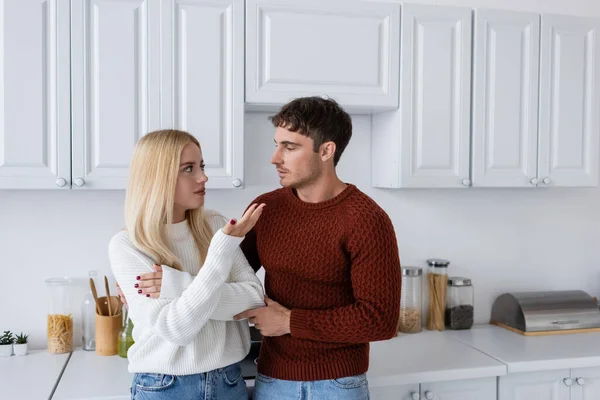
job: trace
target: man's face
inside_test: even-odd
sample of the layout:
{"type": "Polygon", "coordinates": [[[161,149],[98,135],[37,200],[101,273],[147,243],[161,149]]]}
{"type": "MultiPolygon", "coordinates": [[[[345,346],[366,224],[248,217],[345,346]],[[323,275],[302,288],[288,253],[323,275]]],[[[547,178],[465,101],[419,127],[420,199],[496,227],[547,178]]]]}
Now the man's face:
{"type": "Polygon", "coordinates": [[[274,140],[276,147],[270,162],[275,165],[280,179],[280,183],[283,187],[300,188],[313,182],[321,176],[323,167],[319,154],[313,151],[313,140],[310,138],[299,133],[292,132],[283,127],[278,127],[275,132],[274,140]]]}

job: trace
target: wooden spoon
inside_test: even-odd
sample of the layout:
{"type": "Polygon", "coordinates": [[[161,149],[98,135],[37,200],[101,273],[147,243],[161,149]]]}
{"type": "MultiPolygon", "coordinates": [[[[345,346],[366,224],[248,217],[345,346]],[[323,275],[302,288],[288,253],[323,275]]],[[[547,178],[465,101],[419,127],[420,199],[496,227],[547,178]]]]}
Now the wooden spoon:
{"type": "Polygon", "coordinates": [[[108,305],[109,316],[112,316],[111,303],[110,299],[111,299],[110,293],[108,280],[106,276],[104,276],[104,280],[106,293],[108,305]]]}
{"type": "Polygon", "coordinates": [[[95,284],[92,278],[89,278],[90,287],[94,298],[95,300],[96,308],[96,312],[100,315],[102,315],[101,309],[99,305],[99,302],[97,293],[96,289],[95,284]]]}

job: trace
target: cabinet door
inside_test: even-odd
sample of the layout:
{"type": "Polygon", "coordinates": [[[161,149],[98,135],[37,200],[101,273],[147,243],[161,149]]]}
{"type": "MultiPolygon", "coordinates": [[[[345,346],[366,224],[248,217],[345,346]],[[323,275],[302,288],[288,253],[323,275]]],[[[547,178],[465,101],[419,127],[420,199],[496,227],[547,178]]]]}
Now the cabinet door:
{"type": "Polygon", "coordinates": [[[595,400],[600,399],[600,368],[586,368],[572,369],[571,372],[572,385],[571,390],[571,400],[595,400]]]}
{"type": "Polygon", "coordinates": [[[470,159],[470,91],[471,69],[471,9],[422,5],[406,4],[403,8],[402,18],[400,108],[402,115],[400,153],[400,187],[470,187],[469,165],[470,159]]]}
{"type": "Polygon", "coordinates": [[[600,56],[599,19],[568,16],[542,15],[541,26],[540,102],[539,169],[540,184],[555,186],[597,186],[599,174],[600,132],[599,118],[600,74],[600,56]]]}
{"type": "Polygon", "coordinates": [[[126,187],[129,166],[134,146],[142,135],[160,127],[159,64],[160,0],[81,0],[72,2],[71,54],[72,60],[72,137],[73,183],[77,188],[106,189],[121,189],[126,187]]]}
{"type": "Polygon", "coordinates": [[[244,128],[243,124],[244,116],[244,47],[244,0],[169,0],[163,6],[162,16],[174,16],[174,18],[163,17],[162,37],[164,54],[162,60],[163,81],[162,100],[163,126],[189,131],[200,141],[208,179],[207,188],[226,188],[243,187],[244,128]]]}
{"type": "Polygon", "coordinates": [[[404,385],[387,386],[379,387],[369,387],[370,397],[371,400],[418,400],[420,396],[419,395],[419,384],[408,384],[404,385]]]}
{"type": "Polygon", "coordinates": [[[442,382],[428,383],[421,384],[421,399],[434,400],[496,400],[496,377],[486,378],[442,382]]]}
{"type": "Polygon", "coordinates": [[[565,379],[569,378],[570,374],[570,370],[556,370],[551,371],[511,374],[499,377],[498,384],[498,400],[570,400],[570,382],[565,383],[565,379]]]}
{"type": "Polygon", "coordinates": [[[475,11],[472,132],[472,150],[473,186],[494,187],[536,187],[537,168],[538,120],[539,36],[539,14],[479,9],[475,11]]]}
{"type": "Polygon", "coordinates": [[[398,103],[399,32],[400,5],[382,2],[364,2],[340,0],[246,0],[246,77],[246,102],[255,105],[279,106],[296,97],[318,95],[326,95],[333,98],[350,111],[362,112],[371,109],[397,109],[398,103]]]}
{"type": "Polygon", "coordinates": [[[0,5],[0,189],[68,189],[70,185],[70,121],[69,106],[70,102],[69,83],[70,68],[69,59],[69,0],[1,0],[0,5]]]}

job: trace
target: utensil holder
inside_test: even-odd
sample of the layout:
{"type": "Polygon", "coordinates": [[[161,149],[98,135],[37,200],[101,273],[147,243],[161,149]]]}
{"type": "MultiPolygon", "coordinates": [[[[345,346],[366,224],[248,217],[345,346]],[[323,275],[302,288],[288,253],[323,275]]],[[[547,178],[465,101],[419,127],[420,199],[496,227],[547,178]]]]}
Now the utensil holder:
{"type": "Polygon", "coordinates": [[[108,316],[108,305],[106,296],[98,298],[101,311],[107,315],[100,315],[96,312],[96,354],[103,356],[118,355],[118,340],[119,334],[122,328],[122,311],[120,307],[120,299],[116,296],[111,296],[110,298],[112,310],[117,310],[117,315],[108,316]]]}

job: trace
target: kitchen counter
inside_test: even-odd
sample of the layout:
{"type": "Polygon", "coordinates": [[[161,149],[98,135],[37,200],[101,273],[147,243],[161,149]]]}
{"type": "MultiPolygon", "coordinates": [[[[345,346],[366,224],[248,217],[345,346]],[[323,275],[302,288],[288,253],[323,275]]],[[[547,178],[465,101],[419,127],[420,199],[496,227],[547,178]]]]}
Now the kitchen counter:
{"type": "Polygon", "coordinates": [[[99,356],[93,351],[85,351],[81,349],[75,349],[51,400],[130,400],[130,389],[133,375],[129,373],[127,369],[128,363],[127,359],[117,356],[99,356]]]}
{"type": "Polygon", "coordinates": [[[22,356],[0,357],[0,390],[2,399],[36,400],[49,399],[64,368],[69,358],[70,353],[62,354],[52,354],[45,350],[29,350],[28,355],[22,356]]]}
{"type": "MultiPolygon", "coordinates": [[[[425,382],[488,377],[493,377],[506,374],[505,365],[453,339],[445,333],[425,331],[415,335],[401,335],[390,340],[371,344],[370,368],[368,373],[369,385],[373,387],[425,382]]],[[[116,356],[106,357],[98,356],[93,352],[86,352],[79,349],[74,351],[52,400],[128,400],[132,376],[127,370],[127,360],[116,356]]],[[[252,387],[254,381],[250,380],[246,382],[252,387]]]]}
{"type": "Polygon", "coordinates": [[[367,374],[370,386],[375,387],[417,383],[434,382],[454,380],[502,376],[506,374],[506,366],[500,362],[478,351],[455,340],[446,332],[424,331],[417,334],[402,334],[397,337],[387,341],[371,343],[370,360],[370,366],[367,374]]]}
{"type": "Polygon", "coordinates": [[[469,346],[479,350],[505,364],[509,373],[537,371],[552,370],[567,368],[592,367],[600,366],[600,333],[581,333],[558,335],[528,337],[491,325],[474,326],[471,330],[448,332],[452,337],[469,346]]]}

